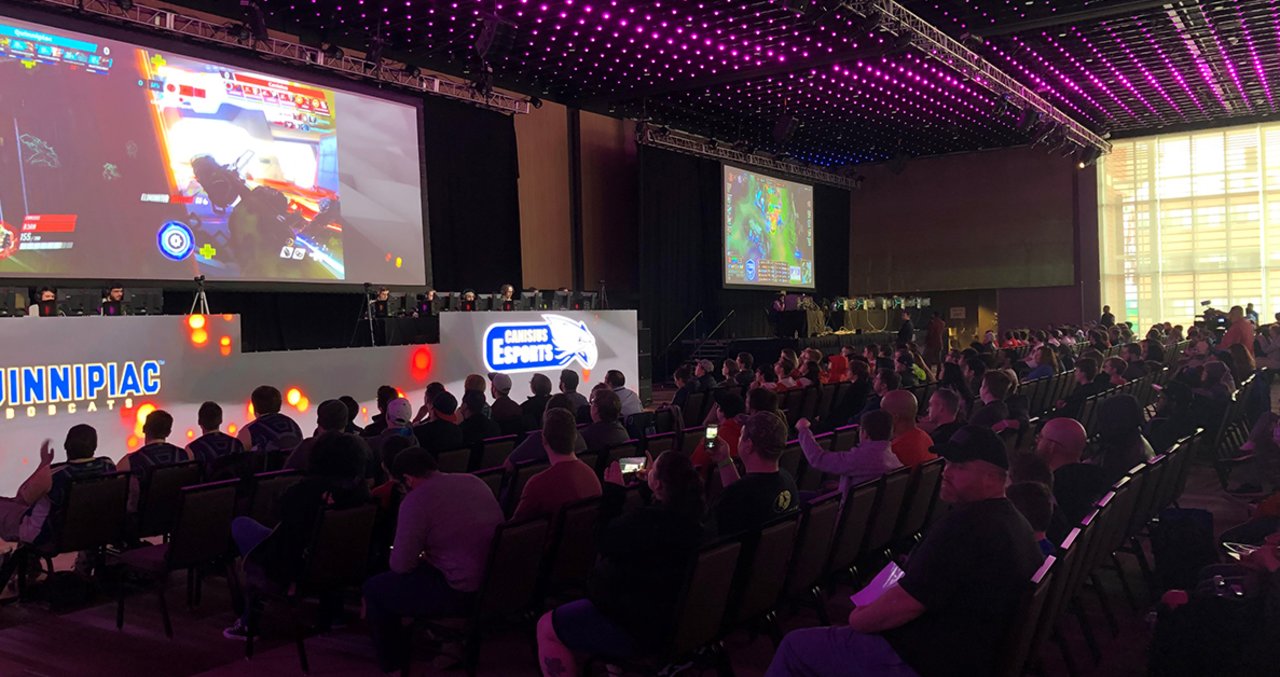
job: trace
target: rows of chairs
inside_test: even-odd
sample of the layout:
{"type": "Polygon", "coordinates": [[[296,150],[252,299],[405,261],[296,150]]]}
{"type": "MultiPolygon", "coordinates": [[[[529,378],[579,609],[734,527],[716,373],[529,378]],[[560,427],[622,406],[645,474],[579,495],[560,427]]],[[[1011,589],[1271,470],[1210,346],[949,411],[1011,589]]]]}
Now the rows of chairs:
{"type": "Polygon", "coordinates": [[[1061,631],[1067,611],[1076,618],[1095,665],[1101,661],[1100,647],[1083,605],[1086,590],[1092,590],[1115,637],[1120,630],[1100,577],[1107,569],[1115,572],[1131,607],[1136,610],[1139,604],[1126,578],[1119,556],[1123,552],[1135,557],[1153,598],[1159,594],[1140,540],[1163,508],[1174,504],[1182,493],[1201,432],[1195,434],[1183,439],[1165,453],[1133,468],[1108,491],[1062,541],[1053,557],[1048,558],[1026,589],[1015,621],[1011,643],[1002,654],[1005,663],[1000,674],[1014,676],[1038,665],[1037,651],[1046,640],[1052,639],[1059,646],[1067,670],[1073,677],[1079,673],[1078,665],[1061,631]]]}

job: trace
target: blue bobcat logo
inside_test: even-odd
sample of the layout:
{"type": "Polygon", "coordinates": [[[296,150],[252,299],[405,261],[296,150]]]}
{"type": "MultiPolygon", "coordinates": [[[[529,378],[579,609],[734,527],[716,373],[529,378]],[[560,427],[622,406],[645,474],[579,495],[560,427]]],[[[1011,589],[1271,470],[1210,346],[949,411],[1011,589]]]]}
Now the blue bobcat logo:
{"type": "Polygon", "coordinates": [[[495,323],[486,330],[484,338],[484,360],[488,371],[506,373],[549,370],[564,367],[576,360],[584,369],[593,369],[598,359],[598,349],[595,338],[584,322],[553,314],[544,314],[542,323],[532,322],[495,323]]]}

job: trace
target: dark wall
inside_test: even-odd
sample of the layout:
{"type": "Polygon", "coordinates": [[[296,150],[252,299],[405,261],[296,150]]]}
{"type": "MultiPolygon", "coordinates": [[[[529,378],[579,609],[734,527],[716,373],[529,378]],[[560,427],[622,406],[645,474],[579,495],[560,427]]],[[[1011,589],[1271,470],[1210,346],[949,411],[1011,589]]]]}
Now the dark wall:
{"type": "MultiPolygon", "coordinates": [[[[765,312],[775,290],[734,290],[722,288],[721,171],[720,162],[642,146],[639,151],[640,211],[640,294],[639,317],[652,331],[656,360],[661,350],[699,309],[705,315],[684,337],[692,338],[711,331],[725,316],[730,318],[715,336],[719,338],[767,336],[772,332],[765,312]]],[[[842,295],[848,292],[849,199],[847,191],[823,186],[815,186],[815,271],[818,297],[842,295]]]]}

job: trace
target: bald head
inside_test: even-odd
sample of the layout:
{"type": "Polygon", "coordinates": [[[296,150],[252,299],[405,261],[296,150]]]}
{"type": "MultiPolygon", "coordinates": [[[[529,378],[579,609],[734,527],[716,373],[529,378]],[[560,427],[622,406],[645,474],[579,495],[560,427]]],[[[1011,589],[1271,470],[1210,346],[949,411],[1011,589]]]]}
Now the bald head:
{"type": "Polygon", "coordinates": [[[1051,469],[1055,470],[1062,466],[1080,462],[1086,443],[1087,434],[1081,423],[1071,418],[1062,417],[1049,420],[1040,431],[1037,453],[1044,459],[1051,469]]]}
{"type": "Polygon", "coordinates": [[[896,428],[905,423],[914,424],[918,405],[915,397],[911,392],[904,390],[894,390],[884,394],[881,403],[881,409],[887,412],[893,417],[896,428]]]}

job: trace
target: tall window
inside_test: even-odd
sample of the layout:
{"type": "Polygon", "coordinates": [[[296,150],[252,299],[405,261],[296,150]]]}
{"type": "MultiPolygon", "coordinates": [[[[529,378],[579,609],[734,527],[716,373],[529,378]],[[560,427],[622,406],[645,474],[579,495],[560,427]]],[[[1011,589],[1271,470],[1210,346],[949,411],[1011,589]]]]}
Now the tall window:
{"type": "Polygon", "coordinates": [[[1111,154],[1099,160],[1099,213],[1103,304],[1109,304],[1118,321],[1130,320],[1142,331],[1159,320],[1189,325],[1205,300],[1222,310],[1252,302],[1264,321],[1280,309],[1280,122],[1118,141],[1111,154]]]}

